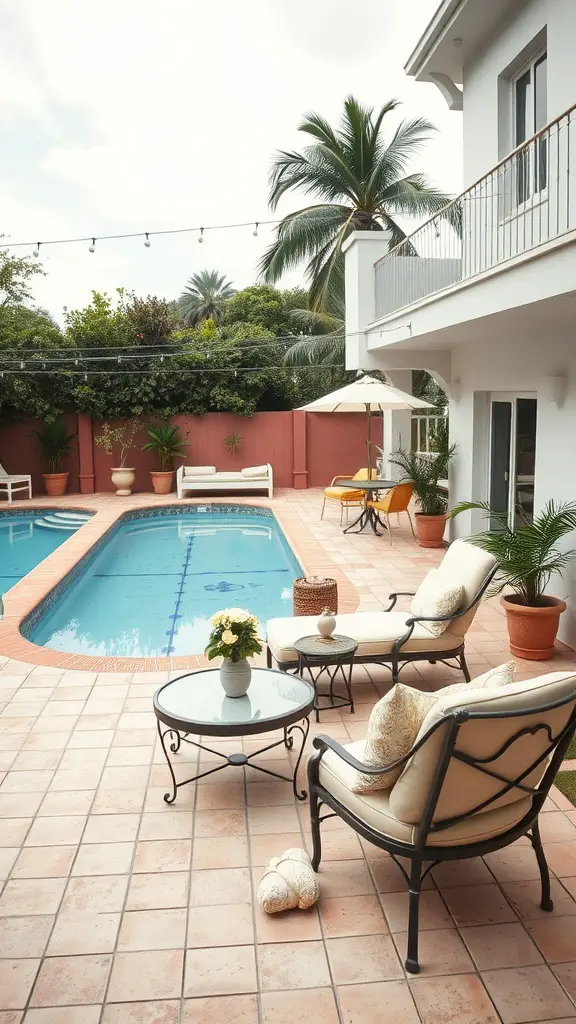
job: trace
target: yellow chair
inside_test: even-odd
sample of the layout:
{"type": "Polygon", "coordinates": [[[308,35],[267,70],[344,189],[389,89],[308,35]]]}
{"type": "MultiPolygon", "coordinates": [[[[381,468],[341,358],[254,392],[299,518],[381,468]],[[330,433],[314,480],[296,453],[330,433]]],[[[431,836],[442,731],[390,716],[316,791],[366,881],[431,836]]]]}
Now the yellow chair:
{"type": "Polygon", "coordinates": [[[412,521],[408,506],[412,497],[413,489],[413,485],[410,481],[405,483],[400,483],[390,489],[384,498],[380,500],[370,501],[367,504],[379,513],[384,513],[390,542],[392,545],[392,534],[390,524],[390,513],[397,513],[399,524],[399,514],[404,511],[408,516],[413,538],[415,537],[412,521]]]}
{"type": "MultiPolygon", "coordinates": [[[[342,524],[342,516],[345,507],[347,512],[349,507],[358,507],[362,505],[364,501],[365,492],[358,490],[352,490],[348,488],[340,486],[335,486],[338,480],[346,479],[361,480],[365,480],[369,479],[367,468],[361,468],[351,478],[346,475],[338,475],[333,478],[330,486],[324,489],[324,497],[320,519],[322,520],[327,500],[334,500],[339,501],[341,505],[340,524],[342,524]]],[[[378,479],[378,473],[377,469],[372,469],[370,479],[378,479]]]]}

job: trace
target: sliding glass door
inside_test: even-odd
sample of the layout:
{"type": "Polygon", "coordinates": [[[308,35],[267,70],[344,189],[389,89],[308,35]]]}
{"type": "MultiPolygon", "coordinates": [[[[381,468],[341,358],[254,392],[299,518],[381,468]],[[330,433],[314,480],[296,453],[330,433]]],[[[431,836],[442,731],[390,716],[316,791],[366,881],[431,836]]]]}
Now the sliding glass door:
{"type": "Polygon", "coordinates": [[[537,399],[529,394],[502,394],[496,393],[491,396],[489,498],[491,508],[505,514],[510,526],[533,518],[537,407],[537,399]]]}

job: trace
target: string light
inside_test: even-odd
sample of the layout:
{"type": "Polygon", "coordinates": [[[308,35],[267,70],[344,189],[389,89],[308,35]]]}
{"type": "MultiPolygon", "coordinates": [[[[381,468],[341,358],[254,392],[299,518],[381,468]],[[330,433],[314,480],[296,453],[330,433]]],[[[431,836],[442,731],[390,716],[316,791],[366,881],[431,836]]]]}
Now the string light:
{"type": "Polygon", "coordinates": [[[95,251],[96,239],[94,236],[92,239],[92,243],[89,247],[89,251],[90,253],[94,253],[95,251]]]}
{"type": "Polygon", "coordinates": [[[41,242],[37,242],[36,247],[33,252],[33,256],[37,258],[38,258],[40,254],[39,249],[40,251],[41,242]]]}
{"type": "Polygon", "coordinates": [[[202,226],[200,229],[200,233],[198,239],[198,243],[203,243],[204,228],[202,226]]]}
{"type": "Polygon", "coordinates": [[[254,228],[253,235],[254,237],[258,237],[258,232],[259,222],[255,222],[255,226],[254,228]]]}
{"type": "Polygon", "coordinates": [[[146,238],[145,236],[144,246],[148,248],[151,246],[151,243],[149,239],[149,234],[147,231],[145,234],[146,238]]]}

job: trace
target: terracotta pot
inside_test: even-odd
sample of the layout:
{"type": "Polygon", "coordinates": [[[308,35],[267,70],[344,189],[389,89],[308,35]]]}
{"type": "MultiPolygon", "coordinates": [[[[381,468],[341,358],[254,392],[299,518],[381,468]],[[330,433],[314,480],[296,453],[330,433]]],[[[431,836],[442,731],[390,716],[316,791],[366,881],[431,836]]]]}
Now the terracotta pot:
{"type": "Polygon", "coordinates": [[[172,490],[174,472],[173,471],[151,471],[151,478],[154,492],[157,494],[169,494],[172,490]]]}
{"type": "Polygon", "coordinates": [[[421,513],[415,513],[415,530],[419,545],[425,547],[435,548],[443,546],[443,537],[447,518],[446,515],[428,516],[421,513]]]}
{"type": "Polygon", "coordinates": [[[555,650],[554,644],[558,630],[560,614],[566,609],[566,601],[553,597],[544,596],[542,606],[531,607],[521,603],[515,594],[501,597],[501,603],[506,612],[511,652],[518,657],[530,660],[546,660],[554,654],[555,650]]]}
{"type": "Polygon", "coordinates": [[[135,475],[135,471],[133,468],[119,467],[111,469],[111,479],[113,484],[116,488],[116,494],[120,496],[127,496],[131,494],[131,490],[134,483],[135,475]]]}
{"type": "Polygon", "coordinates": [[[50,496],[61,496],[66,492],[67,482],[69,474],[68,472],[63,472],[61,473],[53,473],[43,474],[43,476],[46,494],[50,496]]]}

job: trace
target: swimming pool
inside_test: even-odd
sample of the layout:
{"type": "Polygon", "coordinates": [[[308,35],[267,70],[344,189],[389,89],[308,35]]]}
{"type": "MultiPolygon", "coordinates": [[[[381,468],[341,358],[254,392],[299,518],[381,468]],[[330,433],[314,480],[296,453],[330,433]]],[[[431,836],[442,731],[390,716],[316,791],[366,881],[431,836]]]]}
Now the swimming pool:
{"type": "Polygon", "coordinates": [[[90,513],[53,511],[44,508],[25,512],[0,512],[0,595],[6,592],[50,554],[72,533],[90,518],[90,513]]]}
{"type": "Polygon", "coordinates": [[[210,631],[210,615],[226,606],[244,607],[264,622],[270,617],[291,614],[292,581],[303,573],[271,510],[256,507],[216,505],[130,513],[97,545],[98,550],[51,595],[23,625],[22,631],[32,642],[56,650],[80,654],[137,657],[196,654],[203,651],[210,631]]]}

